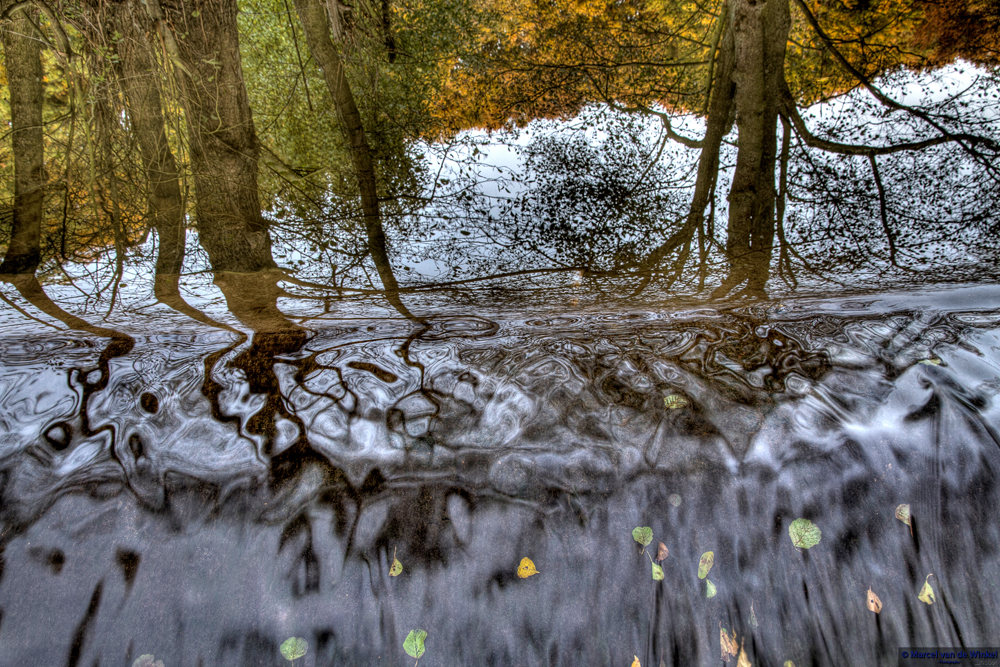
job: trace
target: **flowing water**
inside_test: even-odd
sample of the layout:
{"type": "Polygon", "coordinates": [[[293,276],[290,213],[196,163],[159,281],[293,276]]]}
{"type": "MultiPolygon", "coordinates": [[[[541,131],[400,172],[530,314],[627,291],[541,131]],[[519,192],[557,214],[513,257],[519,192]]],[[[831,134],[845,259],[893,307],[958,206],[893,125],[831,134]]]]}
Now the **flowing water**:
{"type": "MultiPolygon", "coordinates": [[[[570,285],[542,305],[487,290],[463,307],[446,294],[414,302],[410,319],[359,305],[275,319],[262,316],[248,333],[227,325],[163,329],[157,314],[133,312],[134,329],[44,332],[43,324],[8,308],[2,342],[0,485],[2,496],[0,665],[125,665],[145,653],[175,665],[280,665],[279,644],[293,635],[309,642],[303,665],[407,665],[402,642],[412,628],[428,631],[422,664],[549,665],[609,664],[720,665],[719,626],[735,632],[755,665],[889,664],[899,646],[989,646],[1000,634],[1000,484],[1000,313],[1000,289],[990,284],[748,302],[621,300],[611,309],[564,305],[586,289],[570,285]],[[788,529],[800,517],[822,530],[817,546],[796,549],[788,529]],[[714,551],[711,599],[697,574],[700,556],[714,551]],[[650,576],[658,542],[669,548],[660,582],[650,576]],[[643,552],[631,534],[636,526],[650,526],[654,540],[643,552]],[[885,606],[877,616],[865,607],[869,586],[885,606]],[[540,574],[520,579],[516,569],[527,556],[540,574]],[[926,580],[937,596],[932,605],[917,599],[926,580]],[[910,504],[911,527],[894,516],[899,504],[910,504]],[[389,575],[395,557],[403,573],[389,575]]],[[[32,305],[8,285],[8,302],[28,315],[32,305]]]]}

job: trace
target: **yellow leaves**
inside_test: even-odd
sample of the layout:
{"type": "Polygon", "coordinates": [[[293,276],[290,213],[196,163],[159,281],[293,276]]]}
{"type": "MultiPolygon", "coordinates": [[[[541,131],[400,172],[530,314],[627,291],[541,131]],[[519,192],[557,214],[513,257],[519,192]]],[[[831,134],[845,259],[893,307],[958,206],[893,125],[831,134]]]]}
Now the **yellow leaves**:
{"type": "Polygon", "coordinates": [[[880,613],[882,606],[881,600],[879,598],[869,586],[867,593],[866,605],[868,609],[876,614],[880,613]]]}
{"type": "Polygon", "coordinates": [[[632,667],[641,667],[640,661],[639,660],[637,656],[634,656],[634,660],[631,666],[632,667]]]}
{"type": "Polygon", "coordinates": [[[925,579],[925,582],[918,595],[918,599],[926,604],[931,605],[936,600],[934,591],[933,590],[929,583],[929,577],[934,575],[930,572],[925,579]]]}
{"type": "Polygon", "coordinates": [[[394,548],[393,561],[389,573],[391,577],[395,577],[402,573],[403,568],[401,563],[395,556],[395,550],[394,548]]]}
{"type": "Polygon", "coordinates": [[[539,573],[534,564],[529,558],[525,557],[521,561],[519,566],[517,569],[517,573],[518,577],[524,579],[539,573]]]}
{"type": "Polygon", "coordinates": [[[743,647],[743,641],[741,641],[741,647],[740,652],[737,663],[737,667],[752,667],[752,666],[743,647]]]}
{"type": "Polygon", "coordinates": [[[902,522],[910,527],[910,532],[912,536],[912,520],[910,506],[909,504],[900,504],[895,511],[895,517],[902,522]]]}
{"type": "Polygon", "coordinates": [[[721,626],[721,621],[720,624],[720,635],[721,657],[723,661],[728,662],[731,657],[736,657],[739,648],[736,642],[736,636],[735,629],[732,633],[732,637],[729,637],[725,628],[721,626]]]}

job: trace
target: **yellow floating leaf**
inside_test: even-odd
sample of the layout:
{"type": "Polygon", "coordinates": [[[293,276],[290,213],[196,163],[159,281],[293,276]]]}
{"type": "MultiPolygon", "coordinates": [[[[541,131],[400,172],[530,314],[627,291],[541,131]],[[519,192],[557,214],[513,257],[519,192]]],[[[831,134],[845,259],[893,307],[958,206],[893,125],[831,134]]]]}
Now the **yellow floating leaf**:
{"type": "Polygon", "coordinates": [[[741,646],[737,664],[737,667],[753,667],[749,660],[745,651],[743,648],[743,643],[741,640],[741,646]]]}
{"type": "Polygon", "coordinates": [[[929,577],[934,575],[930,572],[925,579],[925,582],[918,596],[919,600],[929,605],[935,601],[935,595],[933,590],[929,583],[929,577]]]}
{"type": "Polygon", "coordinates": [[[786,660],[783,666],[784,667],[795,667],[795,666],[794,662],[790,660],[786,660]]]}
{"type": "Polygon", "coordinates": [[[634,660],[631,666],[632,667],[641,667],[640,662],[637,656],[634,656],[634,660]]]}
{"type": "Polygon", "coordinates": [[[395,558],[395,548],[394,550],[393,561],[389,573],[391,577],[395,577],[402,573],[403,568],[401,562],[395,558]]]}
{"type": "Polygon", "coordinates": [[[525,557],[521,561],[517,571],[518,578],[527,578],[539,573],[534,564],[529,558],[525,557]]]}
{"type": "Polygon", "coordinates": [[[735,657],[739,650],[739,648],[736,643],[736,634],[734,630],[731,638],[727,633],[726,629],[722,627],[720,621],[720,634],[721,656],[723,661],[728,662],[731,657],[735,657]]]}
{"type": "Polygon", "coordinates": [[[687,399],[680,395],[676,394],[672,394],[664,397],[664,404],[667,409],[679,409],[688,405],[687,399]]]}
{"type": "Polygon", "coordinates": [[[910,531],[912,536],[912,518],[909,504],[900,504],[895,511],[895,517],[902,522],[910,527],[910,531]]]}
{"type": "Polygon", "coordinates": [[[874,593],[870,587],[869,588],[867,594],[867,607],[869,610],[878,614],[882,608],[882,604],[878,596],[874,593]]]}

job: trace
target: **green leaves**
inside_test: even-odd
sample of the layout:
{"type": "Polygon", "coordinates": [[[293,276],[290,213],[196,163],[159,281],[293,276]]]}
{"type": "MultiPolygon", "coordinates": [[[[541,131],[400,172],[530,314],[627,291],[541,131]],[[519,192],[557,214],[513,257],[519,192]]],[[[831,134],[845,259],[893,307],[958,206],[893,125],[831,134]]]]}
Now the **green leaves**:
{"type": "Polygon", "coordinates": [[[635,527],[632,532],[633,539],[641,545],[642,545],[643,549],[651,543],[653,535],[652,529],[649,527],[635,527]]]}
{"type": "Polygon", "coordinates": [[[654,581],[660,581],[664,579],[664,573],[661,567],[655,563],[651,563],[652,567],[652,577],[654,581]]]}
{"type": "Polygon", "coordinates": [[[404,641],[403,646],[405,652],[411,657],[418,661],[425,651],[424,641],[427,636],[427,632],[421,629],[411,630],[404,641]]]}
{"type": "Polygon", "coordinates": [[[308,644],[306,640],[301,638],[290,637],[281,644],[279,648],[282,655],[286,660],[293,661],[305,655],[308,649],[308,644]]]}
{"type": "Polygon", "coordinates": [[[664,397],[664,404],[667,409],[679,409],[688,405],[688,400],[682,396],[677,394],[672,394],[664,397]]]}
{"type": "Polygon", "coordinates": [[[902,522],[909,526],[911,535],[913,534],[912,519],[910,505],[908,504],[900,504],[895,511],[895,517],[902,522]]]}
{"type": "Polygon", "coordinates": [[[674,507],[678,507],[682,501],[680,494],[671,494],[668,498],[668,502],[674,507]]]}
{"type": "Polygon", "coordinates": [[[817,526],[807,519],[800,518],[793,521],[789,527],[789,534],[793,544],[797,548],[809,549],[819,543],[822,535],[821,531],[817,526]]]}
{"type": "Polygon", "coordinates": [[[706,598],[711,598],[715,596],[717,592],[717,589],[714,583],[710,580],[706,579],[706,598]]]}
{"type": "Polygon", "coordinates": [[[933,590],[929,583],[929,577],[934,575],[930,572],[925,579],[925,582],[918,595],[918,599],[926,604],[931,605],[936,600],[934,591],[933,590]]]}
{"type": "Polygon", "coordinates": [[[703,554],[699,562],[698,575],[699,579],[705,579],[712,568],[714,564],[714,551],[708,551],[703,554]]]}

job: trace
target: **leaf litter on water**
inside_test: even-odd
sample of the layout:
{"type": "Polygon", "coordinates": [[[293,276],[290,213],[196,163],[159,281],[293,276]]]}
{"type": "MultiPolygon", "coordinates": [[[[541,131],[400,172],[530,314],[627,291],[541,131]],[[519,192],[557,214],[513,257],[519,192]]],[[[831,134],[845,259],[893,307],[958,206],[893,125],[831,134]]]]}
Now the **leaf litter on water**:
{"type": "Polygon", "coordinates": [[[675,493],[676,494],[672,494],[668,497],[668,501],[673,507],[677,507],[681,504],[682,500],[680,495],[675,493]]]}
{"type": "Polygon", "coordinates": [[[736,634],[734,629],[732,632],[732,637],[729,636],[725,628],[721,626],[721,620],[720,623],[720,635],[721,655],[722,661],[729,662],[730,657],[735,657],[739,650],[739,648],[736,642],[736,634]]]}
{"type": "Polygon", "coordinates": [[[290,637],[283,642],[279,648],[280,653],[286,660],[293,661],[307,654],[308,648],[308,643],[304,638],[290,637]]]}
{"type": "Polygon", "coordinates": [[[881,600],[879,598],[869,586],[867,594],[866,604],[868,609],[876,614],[880,613],[882,606],[881,600]]]}
{"type": "Polygon", "coordinates": [[[534,575],[539,574],[539,572],[536,568],[532,560],[524,556],[521,561],[517,570],[517,574],[519,578],[527,578],[534,575]]]}
{"type": "Polygon", "coordinates": [[[710,580],[706,579],[706,598],[711,598],[715,596],[717,592],[717,589],[714,583],[710,580]]]}
{"type": "Polygon", "coordinates": [[[647,554],[650,560],[652,568],[652,578],[656,581],[660,581],[664,579],[664,573],[661,567],[654,562],[651,556],[647,554]]]}
{"type": "Polygon", "coordinates": [[[818,526],[817,526],[807,519],[800,518],[793,521],[789,527],[789,534],[794,546],[798,548],[808,549],[814,546],[820,542],[822,533],[818,526]]]}
{"type": "Polygon", "coordinates": [[[425,651],[424,641],[428,634],[425,630],[420,629],[410,630],[403,644],[404,651],[411,657],[418,661],[425,651]]]}
{"type": "Polygon", "coordinates": [[[645,547],[651,543],[653,535],[652,529],[649,527],[635,527],[632,532],[633,539],[643,547],[641,553],[644,552],[645,547]]]}
{"type": "Polygon", "coordinates": [[[145,654],[140,656],[133,662],[132,667],[164,667],[164,664],[162,660],[155,660],[154,662],[155,656],[152,654],[145,654]]]}
{"type": "Polygon", "coordinates": [[[393,561],[389,573],[390,577],[395,577],[402,573],[403,567],[401,563],[395,556],[396,551],[394,548],[393,561]]]}
{"type": "Polygon", "coordinates": [[[936,599],[933,589],[929,583],[929,577],[934,575],[930,572],[927,576],[918,596],[918,599],[926,604],[931,605],[936,599]]]}
{"type": "Polygon", "coordinates": [[[714,551],[708,551],[701,556],[698,569],[698,579],[705,579],[712,568],[714,563],[714,551]]]}
{"type": "Polygon", "coordinates": [[[912,518],[910,504],[901,504],[897,506],[894,517],[910,527],[911,537],[913,532],[912,525],[912,518]]]}
{"type": "Polygon", "coordinates": [[[668,557],[669,553],[668,549],[663,542],[659,542],[657,552],[656,561],[662,561],[668,557]]]}
{"type": "Polygon", "coordinates": [[[664,404],[667,409],[679,409],[688,405],[688,400],[682,396],[677,394],[672,394],[664,397],[664,404]]]}

